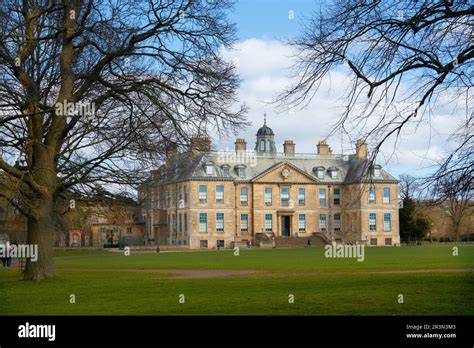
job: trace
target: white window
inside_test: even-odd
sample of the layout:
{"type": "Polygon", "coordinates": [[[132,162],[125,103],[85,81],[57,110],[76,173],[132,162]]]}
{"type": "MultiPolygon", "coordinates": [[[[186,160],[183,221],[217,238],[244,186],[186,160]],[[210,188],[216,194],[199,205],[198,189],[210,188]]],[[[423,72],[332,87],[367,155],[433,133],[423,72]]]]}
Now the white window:
{"type": "Polygon", "coordinates": [[[369,213],[369,231],[376,231],[376,213],[369,213]]]}
{"type": "Polygon", "coordinates": [[[260,151],[265,151],[265,142],[266,141],[262,140],[260,142],[260,151]]]}
{"type": "Polygon", "coordinates": [[[240,231],[243,232],[248,232],[248,214],[241,214],[240,217],[240,231]]]}
{"type": "Polygon", "coordinates": [[[223,173],[223,174],[227,176],[228,174],[229,176],[229,167],[230,166],[226,165],[222,167],[223,173]]]}
{"type": "Polygon", "coordinates": [[[215,200],[216,198],[216,203],[223,203],[224,201],[224,186],[222,185],[217,185],[216,188],[216,193],[215,200]]]}
{"type": "Polygon", "coordinates": [[[247,205],[248,201],[248,188],[241,188],[240,191],[240,204],[243,205],[247,205]]]}
{"type": "Polygon", "coordinates": [[[390,203],[390,188],[384,188],[383,191],[383,203],[390,203]]]}
{"type": "Polygon", "coordinates": [[[281,205],[289,205],[289,201],[290,197],[289,187],[282,187],[280,191],[281,203],[281,205]]]}
{"type": "Polygon", "coordinates": [[[200,185],[199,188],[199,203],[206,203],[207,201],[207,186],[205,185],[200,185]]]}
{"type": "Polygon", "coordinates": [[[375,166],[373,173],[374,171],[374,176],[377,178],[381,177],[380,176],[380,168],[376,167],[375,166]]]}
{"type": "Polygon", "coordinates": [[[389,213],[384,213],[384,231],[391,231],[391,214],[389,213]]]}
{"type": "Polygon", "coordinates": [[[338,172],[335,168],[334,170],[331,170],[331,178],[333,179],[337,179],[338,177],[338,172]]]}
{"type": "Polygon", "coordinates": [[[336,206],[340,205],[340,190],[341,189],[337,188],[333,190],[333,195],[334,197],[333,196],[334,205],[336,206]]]}
{"type": "Polygon", "coordinates": [[[245,176],[245,168],[243,167],[239,167],[238,170],[238,175],[240,178],[244,178],[245,176]]]}
{"type": "Polygon", "coordinates": [[[320,214],[319,223],[319,227],[320,231],[326,231],[327,226],[326,223],[326,214],[320,214]]]}
{"type": "Polygon", "coordinates": [[[319,204],[323,206],[327,205],[326,204],[326,189],[319,189],[319,204]]]}
{"type": "Polygon", "coordinates": [[[371,203],[375,203],[376,201],[376,192],[375,187],[370,187],[369,190],[368,202],[371,203]]]}
{"type": "Polygon", "coordinates": [[[333,215],[334,223],[334,231],[340,231],[341,229],[341,214],[337,213],[333,215]]]}
{"type": "Polygon", "coordinates": [[[207,232],[207,213],[200,213],[199,218],[199,232],[203,232],[203,233],[207,232]]]}
{"type": "Polygon", "coordinates": [[[265,205],[271,205],[272,203],[272,188],[265,188],[264,195],[264,201],[265,205]]]}
{"type": "Polygon", "coordinates": [[[270,232],[273,230],[272,221],[272,214],[265,214],[265,231],[270,232]]]}
{"type": "Polygon", "coordinates": [[[299,188],[298,191],[298,201],[299,205],[304,205],[305,203],[305,189],[303,188],[299,188]]]}
{"type": "Polygon", "coordinates": [[[317,171],[317,175],[318,179],[324,179],[324,168],[318,168],[317,171]]]}
{"type": "Polygon", "coordinates": [[[219,232],[223,232],[224,230],[224,213],[216,213],[216,231],[219,232]]]}
{"type": "Polygon", "coordinates": [[[206,164],[206,174],[208,175],[212,175],[214,173],[212,164],[206,164]]]}
{"type": "Polygon", "coordinates": [[[299,214],[298,221],[298,229],[300,232],[304,232],[306,229],[306,223],[305,214],[299,214]]]}

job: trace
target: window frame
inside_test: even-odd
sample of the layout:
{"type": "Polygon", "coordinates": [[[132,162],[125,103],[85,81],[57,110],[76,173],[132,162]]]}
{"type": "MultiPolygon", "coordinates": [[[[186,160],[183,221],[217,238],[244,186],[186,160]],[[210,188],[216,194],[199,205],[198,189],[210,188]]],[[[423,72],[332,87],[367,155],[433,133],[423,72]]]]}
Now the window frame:
{"type": "Polygon", "coordinates": [[[375,186],[371,186],[370,188],[369,186],[368,199],[368,203],[371,204],[376,204],[376,190],[375,186]]]}
{"type": "Polygon", "coordinates": [[[340,213],[335,213],[333,216],[334,227],[334,231],[337,232],[341,231],[341,218],[342,218],[340,213]],[[337,216],[340,218],[336,219],[336,217],[337,216]]]}
{"type": "Polygon", "coordinates": [[[281,188],[280,186],[280,205],[285,206],[289,206],[290,200],[290,187],[286,186],[282,186],[281,188]],[[284,197],[283,190],[287,190],[287,194],[284,195],[288,197],[286,198],[284,198],[284,197]],[[284,203],[284,199],[285,199],[286,203],[284,203]]]}
{"type": "Polygon", "coordinates": [[[225,221],[224,213],[220,212],[217,212],[216,215],[216,232],[221,233],[225,232],[224,231],[225,221]],[[218,218],[221,216],[222,216],[222,219],[218,218]]]}
{"type": "Polygon", "coordinates": [[[264,204],[267,205],[272,205],[272,197],[273,191],[271,187],[264,187],[264,204]],[[271,192],[267,192],[268,189],[271,192]],[[270,199],[267,199],[268,198],[270,199]]]}
{"type": "Polygon", "coordinates": [[[318,202],[320,206],[326,206],[326,196],[327,196],[326,192],[326,188],[319,188],[318,191],[318,202]],[[324,197],[322,199],[322,192],[324,197]]]}
{"type": "Polygon", "coordinates": [[[341,200],[341,189],[339,188],[334,188],[333,193],[333,204],[336,206],[340,206],[341,200]],[[336,195],[336,191],[337,189],[338,193],[336,195]],[[336,201],[337,199],[337,203],[336,201]]]}
{"type": "Polygon", "coordinates": [[[240,214],[240,232],[248,232],[248,228],[249,224],[248,225],[249,218],[249,214],[247,213],[242,213],[244,214],[240,214]],[[246,216],[246,219],[242,219],[243,216],[246,216]],[[243,223],[245,220],[245,228],[243,228],[244,223],[243,223]]]}
{"type": "Polygon", "coordinates": [[[215,190],[215,203],[221,204],[224,203],[225,196],[224,195],[224,189],[225,191],[224,185],[216,185],[215,190]],[[222,191],[218,191],[218,188],[222,187],[222,191]],[[218,193],[220,197],[221,196],[222,196],[221,198],[219,197],[218,199],[218,193]]]}
{"type": "Polygon", "coordinates": [[[301,232],[305,232],[306,230],[306,214],[298,214],[298,231],[301,232]]]}
{"type": "Polygon", "coordinates": [[[305,200],[306,195],[305,192],[305,188],[298,188],[298,204],[301,205],[305,205],[306,199],[305,200]],[[301,193],[302,191],[302,195],[301,193]]]}
{"type": "Polygon", "coordinates": [[[383,231],[386,232],[391,232],[392,228],[392,223],[391,214],[390,212],[386,212],[384,213],[383,214],[383,231]],[[387,215],[389,219],[387,220],[386,221],[386,217],[387,215]],[[388,230],[387,227],[387,222],[388,224],[388,230]]]}
{"type": "Polygon", "coordinates": [[[248,206],[248,193],[249,192],[248,187],[241,187],[239,193],[239,199],[240,205],[248,206]],[[242,193],[244,191],[246,192],[244,196],[242,193]],[[245,199],[244,200],[241,198],[245,197],[245,199]]]}
{"type": "Polygon", "coordinates": [[[377,214],[373,212],[369,212],[368,214],[369,220],[368,218],[369,230],[371,232],[376,232],[377,230],[377,214]],[[372,216],[373,214],[374,218],[372,219],[371,215],[372,216]],[[373,229],[372,227],[373,225],[373,229]]]}
{"type": "Polygon", "coordinates": [[[385,204],[389,204],[391,199],[391,192],[390,187],[384,187],[383,190],[383,203],[385,204]],[[388,195],[385,194],[388,193],[388,195]]]}
{"type": "Polygon", "coordinates": [[[207,233],[208,231],[208,220],[207,213],[199,213],[199,233],[207,233]],[[205,219],[203,220],[202,218],[204,217],[205,219]],[[204,225],[204,229],[203,227],[204,225]]]}
{"type": "Polygon", "coordinates": [[[198,199],[200,204],[206,204],[207,202],[207,194],[208,192],[207,185],[199,185],[198,192],[198,199]],[[206,189],[203,191],[200,189],[202,188],[206,189]],[[203,197],[205,198],[202,198],[203,197]]]}
{"type": "Polygon", "coordinates": [[[273,214],[270,214],[266,213],[264,217],[264,226],[265,232],[272,232],[273,230],[273,214]],[[268,218],[269,216],[269,220],[268,218]]]}
{"type": "Polygon", "coordinates": [[[319,224],[319,231],[322,232],[326,232],[327,230],[327,215],[324,213],[320,213],[319,216],[319,220],[318,218],[319,224]]]}

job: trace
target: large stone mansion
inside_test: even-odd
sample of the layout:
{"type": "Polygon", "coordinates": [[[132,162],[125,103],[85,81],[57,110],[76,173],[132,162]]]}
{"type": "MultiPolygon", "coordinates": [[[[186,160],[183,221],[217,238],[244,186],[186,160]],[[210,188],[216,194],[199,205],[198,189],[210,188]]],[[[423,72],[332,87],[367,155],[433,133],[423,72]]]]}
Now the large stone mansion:
{"type": "Polygon", "coordinates": [[[355,154],[335,155],[325,141],[319,141],[316,154],[300,154],[295,152],[295,144],[290,139],[283,143],[283,153],[277,153],[273,130],[265,123],[256,133],[256,143],[253,151],[248,151],[246,140],[240,139],[235,140],[235,151],[211,152],[211,141],[205,137],[193,137],[189,151],[178,153],[175,146],[168,147],[166,163],[152,173],[148,181],[139,189],[146,238],[158,244],[197,248],[231,247],[240,243],[296,238],[301,239],[318,236],[326,242],[361,243],[373,246],[399,245],[398,201],[397,180],[378,165],[369,166],[367,143],[360,141],[356,143],[355,154]]]}

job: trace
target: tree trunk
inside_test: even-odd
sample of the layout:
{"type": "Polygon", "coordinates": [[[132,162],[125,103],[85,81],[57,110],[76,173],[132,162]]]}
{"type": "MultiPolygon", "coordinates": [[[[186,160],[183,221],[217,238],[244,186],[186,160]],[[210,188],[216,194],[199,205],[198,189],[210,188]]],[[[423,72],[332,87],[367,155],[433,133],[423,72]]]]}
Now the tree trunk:
{"type": "Polygon", "coordinates": [[[37,218],[28,218],[27,225],[27,244],[37,245],[38,249],[38,258],[36,263],[27,258],[24,274],[24,279],[29,280],[40,281],[44,279],[51,278],[55,276],[53,261],[53,234],[54,230],[53,213],[53,202],[51,197],[46,199],[42,199],[37,211],[37,218]]]}

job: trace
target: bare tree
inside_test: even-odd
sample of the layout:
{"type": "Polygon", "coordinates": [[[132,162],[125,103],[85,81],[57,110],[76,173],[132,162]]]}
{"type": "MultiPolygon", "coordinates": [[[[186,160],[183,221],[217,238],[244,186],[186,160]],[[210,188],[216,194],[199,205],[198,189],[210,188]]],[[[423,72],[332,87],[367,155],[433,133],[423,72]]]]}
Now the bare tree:
{"type": "Polygon", "coordinates": [[[452,231],[455,241],[459,241],[460,229],[463,223],[473,211],[473,199],[474,197],[472,183],[472,178],[458,177],[453,177],[449,178],[444,178],[439,185],[440,196],[445,200],[443,203],[446,208],[446,212],[451,223],[452,231]]]}
{"type": "Polygon", "coordinates": [[[27,242],[39,245],[39,257],[36,263],[27,261],[24,279],[39,280],[54,276],[52,257],[53,216],[62,205],[56,203],[60,198],[69,200],[68,193],[90,193],[99,185],[138,185],[152,165],[164,151],[166,140],[172,140],[181,145],[187,144],[190,134],[205,133],[212,127],[222,134],[245,126],[245,106],[233,109],[239,80],[232,65],[222,60],[219,54],[221,48],[230,46],[235,38],[235,26],[227,20],[225,11],[233,4],[228,0],[199,1],[185,0],[160,1],[156,0],[62,0],[3,0],[0,4],[0,145],[0,194],[27,217],[27,242]]]}
{"type": "Polygon", "coordinates": [[[332,71],[344,68],[353,78],[347,89],[347,105],[333,131],[352,132],[359,129],[363,138],[369,138],[376,145],[372,154],[372,162],[383,144],[389,141],[397,142],[402,130],[411,124],[418,126],[428,124],[434,108],[448,105],[452,108],[453,114],[466,116],[457,124],[458,128],[450,137],[458,146],[443,162],[436,173],[429,178],[431,182],[455,175],[473,177],[473,139],[472,97],[469,93],[473,84],[474,46],[472,40],[474,29],[474,6],[470,0],[447,0],[429,1],[407,0],[392,1],[386,0],[335,0],[310,17],[300,37],[290,42],[297,53],[295,70],[296,82],[277,99],[280,105],[306,106],[320,86],[323,79],[332,71]]]}
{"type": "Polygon", "coordinates": [[[412,176],[408,174],[403,174],[399,176],[400,183],[399,181],[399,193],[401,198],[404,199],[409,198],[413,199],[417,194],[419,186],[419,179],[412,176]]]}

